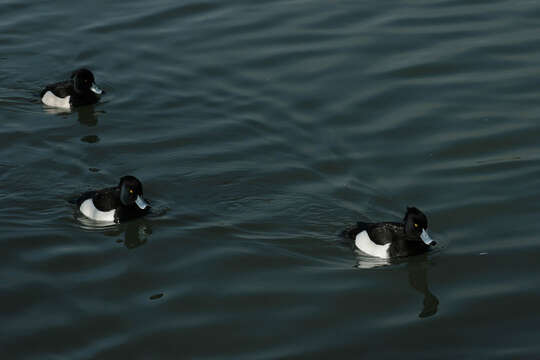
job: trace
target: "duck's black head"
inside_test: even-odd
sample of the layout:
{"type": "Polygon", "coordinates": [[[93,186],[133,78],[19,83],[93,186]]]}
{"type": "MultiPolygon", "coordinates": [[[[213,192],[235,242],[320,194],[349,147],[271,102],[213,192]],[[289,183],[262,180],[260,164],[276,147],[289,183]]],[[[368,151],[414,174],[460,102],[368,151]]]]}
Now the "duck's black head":
{"type": "Polygon", "coordinates": [[[428,224],[427,218],[425,214],[415,207],[408,207],[404,219],[405,233],[411,237],[416,239],[420,239],[427,245],[435,245],[436,243],[429,236],[427,232],[428,224]]]}
{"type": "Polygon", "coordinates": [[[144,200],[143,195],[143,190],[142,183],[138,179],[133,176],[128,175],[121,178],[119,183],[120,193],[120,200],[124,206],[128,206],[134,203],[141,209],[143,210],[149,207],[149,204],[144,200]]]}
{"type": "Polygon", "coordinates": [[[81,93],[86,93],[91,92],[97,95],[102,95],[103,91],[95,84],[95,80],[93,75],[91,71],[84,68],[82,68],[77,70],[72,73],[71,78],[73,81],[74,87],[76,92],[81,93]]]}

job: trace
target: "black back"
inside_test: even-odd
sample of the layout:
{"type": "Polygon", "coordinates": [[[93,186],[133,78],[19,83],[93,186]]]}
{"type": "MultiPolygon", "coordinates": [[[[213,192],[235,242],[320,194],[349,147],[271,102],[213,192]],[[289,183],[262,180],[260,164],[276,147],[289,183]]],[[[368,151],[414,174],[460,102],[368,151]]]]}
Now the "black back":
{"type": "Polygon", "coordinates": [[[86,200],[90,198],[92,199],[95,207],[99,210],[105,212],[110,211],[117,208],[121,205],[120,198],[119,193],[120,195],[119,187],[112,187],[94,191],[85,192],[81,195],[77,201],[77,205],[80,207],[82,203],[86,200]]]}
{"type": "Polygon", "coordinates": [[[63,81],[48,85],[41,91],[40,96],[41,97],[43,97],[47,91],[51,91],[52,93],[58,97],[63,98],[70,96],[75,92],[72,80],[67,80],[69,81],[63,81]]]}

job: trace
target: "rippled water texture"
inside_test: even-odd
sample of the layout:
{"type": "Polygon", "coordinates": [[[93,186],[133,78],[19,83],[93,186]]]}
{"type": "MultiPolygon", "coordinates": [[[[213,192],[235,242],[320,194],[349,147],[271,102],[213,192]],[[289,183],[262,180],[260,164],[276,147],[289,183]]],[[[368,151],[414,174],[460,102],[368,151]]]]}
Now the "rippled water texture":
{"type": "Polygon", "coordinates": [[[126,2],[0,1],[0,247],[0,347],[3,359],[316,359],[495,359],[540,358],[538,342],[540,247],[538,235],[540,155],[539,142],[540,4],[533,1],[159,1],[126,2]],[[426,255],[387,263],[355,252],[338,234],[356,221],[401,220],[407,205],[417,206],[428,215],[430,235],[440,243],[436,251],[426,255]],[[145,219],[101,228],[82,220],[70,201],[86,190],[113,186],[126,173],[139,177],[155,211],[145,219]],[[37,101],[41,86],[67,78],[72,70],[84,66],[93,70],[97,84],[107,92],[100,103],[68,113],[52,113],[37,101]]]}

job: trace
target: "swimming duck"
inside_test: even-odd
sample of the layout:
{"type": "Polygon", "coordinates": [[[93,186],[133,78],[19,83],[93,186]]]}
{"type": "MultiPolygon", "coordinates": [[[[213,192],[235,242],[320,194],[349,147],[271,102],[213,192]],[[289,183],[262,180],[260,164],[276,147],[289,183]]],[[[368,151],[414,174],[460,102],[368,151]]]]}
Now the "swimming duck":
{"type": "Polygon", "coordinates": [[[41,91],[40,96],[42,103],[49,106],[68,109],[74,107],[93,104],[97,103],[101,96],[104,92],[95,84],[94,76],[90,70],[83,68],[73,72],[69,80],[48,85],[41,91]]]}
{"type": "Polygon", "coordinates": [[[415,255],[426,252],[437,243],[431,239],[427,232],[428,225],[427,216],[415,207],[407,207],[406,213],[402,223],[394,222],[388,222],[370,223],[358,222],[357,225],[344,231],[344,236],[354,241],[354,247],[369,255],[381,258],[401,257],[415,255]]]}
{"type": "Polygon", "coordinates": [[[149,212],[150,206],[147,201],[143,198],[143,190],[141,182],[137,178],[128,175],[121,178],[118,186],[94,191],[87,192],[81,195],[77,201],[77,206],[81,213],[92,220],[106,222],[113,222],[117,223],[145,215],[149,212]]]}

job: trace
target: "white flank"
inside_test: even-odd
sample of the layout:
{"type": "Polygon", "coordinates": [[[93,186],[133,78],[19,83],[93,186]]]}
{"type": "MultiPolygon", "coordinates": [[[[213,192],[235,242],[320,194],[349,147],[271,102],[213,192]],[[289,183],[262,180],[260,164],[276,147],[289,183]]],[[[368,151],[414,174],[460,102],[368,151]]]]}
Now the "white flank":
{"type": "Polygon", "coordinates": [[[373,242],[369,237],[367,231],[363,231],[357,235],[355,239],[355,244],[358,249],[367,254],[373,256],[381,258],[389,258],[388,252],[389,246],[390,248],[390,243],[383,245],[378,245],[373,242]]]}
{"type": "Polygon", "coordinates": [[[104,212],[97,209],[94,205],[92,199],[87,199],[81,204],[80,209],[81,213],[87,217],[93,220],[98,221],[103,221],[114,222],[115,210],[104,212]]]}
{"type": "Polygon", "coordinates": [[[54,107],[65,108],[69,109],[70,107],[70,96],[63,98],[58,97],[51,92],[52,91],[47,91],[42,98],[41,101],[46,105],[54,107]]]}

